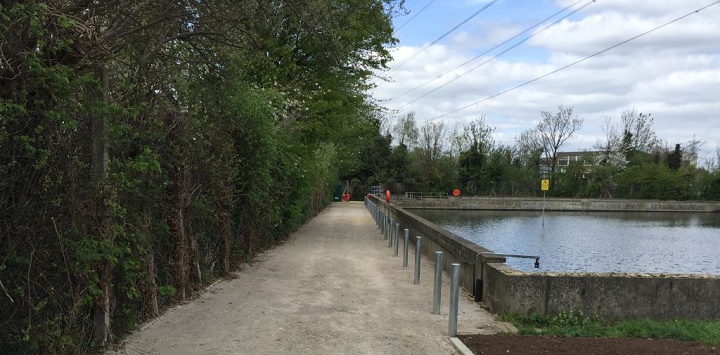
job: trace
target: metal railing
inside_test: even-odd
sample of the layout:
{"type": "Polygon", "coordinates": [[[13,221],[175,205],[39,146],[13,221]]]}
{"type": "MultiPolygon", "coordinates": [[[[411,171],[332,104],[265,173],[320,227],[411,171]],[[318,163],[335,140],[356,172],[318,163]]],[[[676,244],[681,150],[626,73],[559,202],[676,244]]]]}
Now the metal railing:
{"type": "Polygon", "coordinates": [[[405,198],[410,199],[441,199],[448,198],[449,195],[447,193],[439,192],[406,192],[405,194],[405,198]]]}

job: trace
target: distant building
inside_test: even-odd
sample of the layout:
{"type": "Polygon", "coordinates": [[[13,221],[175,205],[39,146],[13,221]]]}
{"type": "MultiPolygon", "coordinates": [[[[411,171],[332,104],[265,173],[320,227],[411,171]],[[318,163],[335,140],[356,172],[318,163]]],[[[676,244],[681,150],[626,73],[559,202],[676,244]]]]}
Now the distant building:
{"type": "MultiPolygon", "coordinates": [[[[584,172],[588,172],[593,168],[591,167],[599,166],[604,155],[604,153],[599,151],[577,151],[575,152],[558,152],[556,170],[557,173],[564,173],[567,171],[567,167],[580,165],[588,168],[584,172]]],[[[697,167],[698,155],[699,154],[691,152],[682,152],[682,166],[697,167]]],[[[551,158],[542,157],[540,161],[540,173],[544,176],[550,176],[552,163],[551,158]]]]}
{"type": "Polygon", "coordinates": [[[688,166],[695,167],[697,166],[698,156],[697,152],[688,152],[682,151],[682,160],[681,162],[682,166],[688,166]]]}
{"type": "MultiPolygon", "coordinates": [[[[575,152],[557,152],[557,159],[556,172],[561,173],[566,172],[567,168],[572,165],[581,165],[589,168],[594,166],[598,166],[600,162],[600,157],[602,153],[597,151],[579,151],[575,152]]],[[[540,163],[540,171],[543,176],[549,176],[551,172],[552,160],[551,158],[541,158],[540,163]]]]}

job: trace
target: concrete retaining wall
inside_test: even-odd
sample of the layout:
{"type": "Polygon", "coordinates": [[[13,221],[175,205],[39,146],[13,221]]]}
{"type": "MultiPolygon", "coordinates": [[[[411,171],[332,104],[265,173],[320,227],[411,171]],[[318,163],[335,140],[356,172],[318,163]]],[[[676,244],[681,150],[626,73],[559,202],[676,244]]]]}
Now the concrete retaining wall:
{"type": "Polygon", "coordinates": [[[595,315],[608,319],[642,318],[665,319],[720,319],[720,278],[714,276],[688,275],[615,274],[605,273],[525,273],[519,272],[503,264],[485,264],[483,275],[484,286],[483,301],[494,312],[526,313],[532,311],[542,314],[556,314],[563,311],[581,311],[587,315],[595,315]]]}
{"type": "MultiPolygon", "coordinates": [[[[545,210],[550,211],[615,211],[670,212],[674,211],[695,212],[720,212],[720,202],[711,201],[671,201],[649,200],[599,199],[581,199],[547,198],[545,202],[545,210]]],[[[502,198],[480,197],[464,197],[451,197],[440,199],[408,199],[400,198],[394,201],[398,206],[408,209],[452,209],[475,210],[543,210],[543,198],[502,198]]]]}
{"type": "MultiPolygon", "coordinates": [[[[444,270],[448,272],[450,263],[456,262],[461,264],[461,286],[472,294],[479,293],[483,302],[492,312],[499,313],[505,311],[519,313],[534,311],[540,314],[556,314],[563,311],[581,311],[587,315],[595,315],[609,319],[638,318],[672,319],[676,318],[691,319],[720,319],[720,277],[696,275],[665,275],[606,273],[529,273],[521,272],[503,264],[505,260],[501,258],[487,259],[485,264],[475,259],[478,253],[491,252],[393,204],[387,205],[379,199],[373,197],[373,201],[389,211],[394,221],[400,221],[401,229],[410,228],[410,240],[412,244],[416,235],[422,236],[422,252],[433,261],[435,251],[444,251],[444,270]]],[[[421,275],[424,283],[433,275],[421,275]]],[[[415,250],[412,246],[410,256],[415,250]]]]}

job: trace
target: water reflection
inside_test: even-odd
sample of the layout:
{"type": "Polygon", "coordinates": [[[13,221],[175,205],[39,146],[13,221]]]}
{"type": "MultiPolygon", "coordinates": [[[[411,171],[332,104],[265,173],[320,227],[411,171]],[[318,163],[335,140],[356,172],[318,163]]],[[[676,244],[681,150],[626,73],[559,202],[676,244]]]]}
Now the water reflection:
{"type": "MultiPolygon", "coordinates": [[[[720,213],[616,212],[546,212],[544,218],[541,211],[468,211],[412,210],[417,214],[463,237],[495,252],[501,253],[541,255],[541,271],[616,272],[720,274],[720,213]]],[[[508,259],[508,264],[520,270],[534,271],[532,259],[508,259]]]]}

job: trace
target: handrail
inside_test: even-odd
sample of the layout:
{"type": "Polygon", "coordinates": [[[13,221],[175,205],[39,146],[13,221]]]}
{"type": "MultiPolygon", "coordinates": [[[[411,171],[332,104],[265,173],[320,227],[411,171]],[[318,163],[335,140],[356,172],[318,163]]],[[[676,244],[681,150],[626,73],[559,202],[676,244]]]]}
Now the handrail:
{"type": "Polygon", "coordinates": [[[416,199],[437,198],[448,198],[449,195],[447,193],[437,192],[405,192],[405,198],[416,199]]]}
{"type": "Polygon", "coordinates": [[[493,257],[509,258],[508,257],[520,258],[535,259],[534,267],[539,269],[539,262],[540,256],[527,255],[515,254],[509,254],[489,253],[478,253],[476,256],[476,260],[480,262],[484,262],[484,260],[480,260],[479,257],[481,257],[484,259],[486,256],[493,257]]]}

